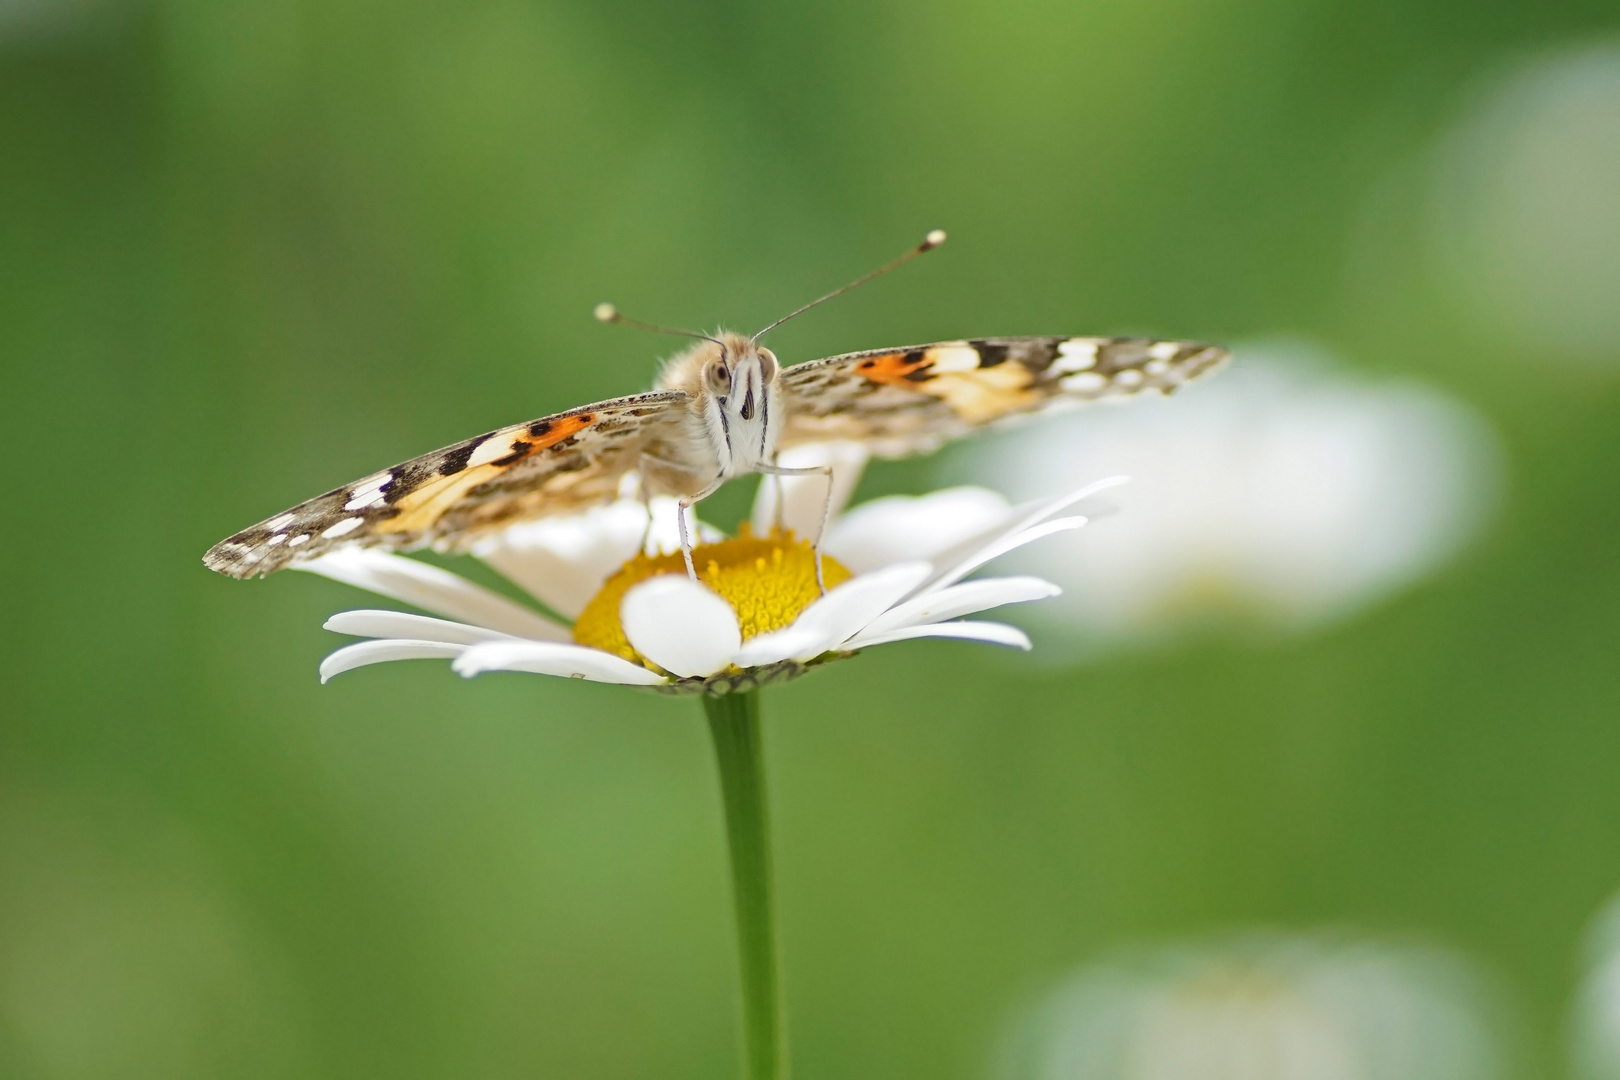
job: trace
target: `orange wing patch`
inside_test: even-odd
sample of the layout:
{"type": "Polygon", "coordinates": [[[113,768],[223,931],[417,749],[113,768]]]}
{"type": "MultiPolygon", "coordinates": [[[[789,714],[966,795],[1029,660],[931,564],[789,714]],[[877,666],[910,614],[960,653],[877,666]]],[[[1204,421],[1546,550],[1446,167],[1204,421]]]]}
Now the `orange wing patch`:
{"type": "Polygon", "coordinates": [[[547,423],[544,430],[536,433],[534,424],[528,428],[529,438],[522,440],[528,443],[530,454],[549,448],[562,440],[579,432],[595,423],[596,417],[591,412],[577,415],[565,417],[547,423]]]}
{"type": "Polygon", "coordinates": [[[856,371],[872,383],[902,386],[940,399],[965,422],[976,425],[1034,407],[1041,396],[1030,388],[1036,376],[1019,362],[983,366],[980,351],[966,342],[944,344],[869,357],[856,363],[856,371]]]}
{"type": "Polygon", "coordinates": [[[498,477],[516,463],[553,446],[591,426],[597,418],[587,413],[524,425],[493,434],[476,448],[463,471],[423,484],[395,503],[396,515],[378,523],[374,528],[378,533],[408,533],[428,530],[448,510],[463,499],[472,489],[498,477]]]}
{"type": "Polygon", "coordinates": [[[317,557],[340,546],[373,546],[392,551],[429,547],[465,547],[481,529],[498,523],[579,511],[615,497],[621,478],[651,441],[665,436],[690,400],[685,391],[665,390],[606,401],[481,435],[383,470],[305,502],[218,543],[204,555],[204,564],[232,577],[256,576],[317,557]]]}
{"type": "Polygon", "coordinates": [[[856,363],[856,371],[871,382],[903,386],[907,381],[916,382],[919,378],[928,378],[924,350],[912,350],[908,352],[896,352],[866,358],[856,363]]]}

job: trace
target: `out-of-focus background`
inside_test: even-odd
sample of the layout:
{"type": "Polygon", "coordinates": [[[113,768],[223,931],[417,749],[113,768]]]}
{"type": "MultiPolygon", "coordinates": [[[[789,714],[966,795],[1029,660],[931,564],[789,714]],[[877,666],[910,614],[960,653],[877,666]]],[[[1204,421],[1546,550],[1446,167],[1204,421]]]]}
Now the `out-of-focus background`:
{"type": "MultiPolygon", "coordinates": [[[[795,1075],[832,1078],[1510,1078],[1620,1075],[1620,916],[1600,914],[1620,883],[1620,17],[1612,0],[872,1],[807,5],[516,0],[0,0],[0,1075],[33,1078],[725,1077],[736,1065],[731,931],[717,795],[699,710],[688,700],[517,674],[462,681],[438,661],[372,668],[317,685],[328,613],[375,600],[307,574],[235,583],[200,567],[208,544],[299,499],[473,432],[646,386],[672,342],[592,323],[595,301],[675,325],[756,327],[945,226],[942,252],[776,332],[784,360],[929,339],[1021,333],[1145,333],[1234,343],[1237,365],[1171,401],[1096,411],[866,474],[862,497],[977,482],[1022,498],[1120,470],[1137,476],[1113,515],[1027,558],[1069,591],[1028,617],[1033,655],[941,642],[889,646],[768,693],[765,707],[795,1075]]],[[[705,511],[730,526],[748,503],[745,482],[705,511]]]]}

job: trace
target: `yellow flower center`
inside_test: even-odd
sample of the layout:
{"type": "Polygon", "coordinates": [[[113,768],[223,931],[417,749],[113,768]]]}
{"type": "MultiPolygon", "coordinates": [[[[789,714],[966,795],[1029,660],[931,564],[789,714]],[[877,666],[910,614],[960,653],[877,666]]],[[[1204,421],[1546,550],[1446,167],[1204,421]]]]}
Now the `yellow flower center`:
{"type": "MultiPolygon", "coordinates": [[[[699,580],[727,601],[737,615],[743,640],[788,626],[822,594],[817,586],[814,547],[789,531],[775,530],[765,537],[754,537],[746,525],[737,537],[699,546],[692,553],[699,580]]],[[[607,579],[576,620],[572,633],[577,643],[606,651],[637,663],[648,663],[629,643],[620,620],[620,608],[626,593],[636,584],[659,575],[687,572],[681,552],[651,556],[638,553],[607,579]]],[[[823,578],[828,589],[849,579],[852,573],[829,556],[823,555],[823,578]]]]}

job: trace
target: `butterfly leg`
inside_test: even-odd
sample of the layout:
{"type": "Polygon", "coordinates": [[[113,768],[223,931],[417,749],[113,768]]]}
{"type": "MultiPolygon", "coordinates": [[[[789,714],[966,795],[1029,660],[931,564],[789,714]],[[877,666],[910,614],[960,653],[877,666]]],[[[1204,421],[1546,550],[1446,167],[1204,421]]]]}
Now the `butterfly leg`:
{"type": "Polygon", "coordinates": [[[682,553],[690,580],[697,581],[693,556],[693,546],[687,523],[687,512],[695,505],[712,494],[724,483],[726,477],[722,474],[696,494],[682,497],[677,502],[677,516],[682,553]]]}
{"type": "MultiPolygon", "coordinates": [[[[650,542],[655,522],[653,509],[651,505],[653,494],[649,480],[649,465],[678,473],[685,473],[686,469],[682,466],[650,452],[643,451],[638,455],[639,493],[646,515],[646,523],[641,542],[641,552],[648,554],[657,554],[646,550],[650,542]]],[[[685,529],[684,517],[680,522],[680,528],[685,529]]],[[[704,496],[696,496],[694,501],[704,496]]],[[[686,545],[683,539],[683,550],[686,545]]]]}
{"type": "Polygon", "coordinates": [[[817,585],[822,596],[826,594],[824,577],[822,544],[829,521],[833,489],[833,467],[829,465],[801,468],[789,468],[760,465],[759,471],[776,479],[778,486],[777,514],[780,523],[785,501],[782,494],[780,478],[786,476],[798,476],[821,475],[825,481],[825,492],[821,516],[813,546],[815,562],[817,585]]]}

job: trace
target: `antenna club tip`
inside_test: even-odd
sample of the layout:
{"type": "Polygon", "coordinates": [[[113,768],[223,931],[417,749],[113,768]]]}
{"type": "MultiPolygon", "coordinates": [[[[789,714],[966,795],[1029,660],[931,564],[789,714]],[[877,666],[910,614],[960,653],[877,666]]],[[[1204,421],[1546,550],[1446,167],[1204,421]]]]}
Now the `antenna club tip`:
{"type": "Polygon", "coordinates": [[[619,319],[619,312],[614,304],[607,302],[603,302],[596,305],[593,310],[594,317],[599,321],[605,323],[613,323],[619,319]]]}
{"type": "Polygon", "coordinates": [[[926,251],[941,245],[947,240],[947,233],[941,229],[933,229],[926,234],[921,250],[926,251]]]}

